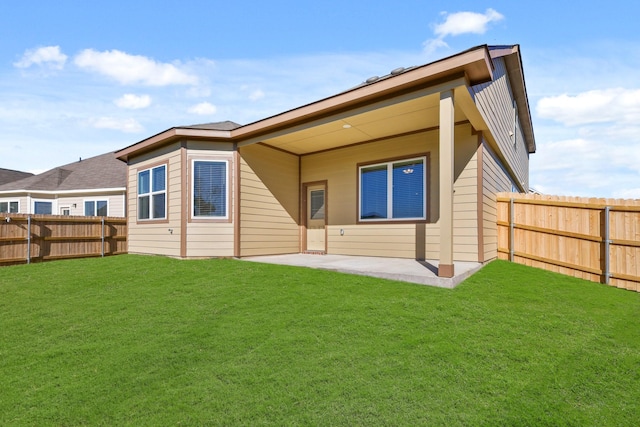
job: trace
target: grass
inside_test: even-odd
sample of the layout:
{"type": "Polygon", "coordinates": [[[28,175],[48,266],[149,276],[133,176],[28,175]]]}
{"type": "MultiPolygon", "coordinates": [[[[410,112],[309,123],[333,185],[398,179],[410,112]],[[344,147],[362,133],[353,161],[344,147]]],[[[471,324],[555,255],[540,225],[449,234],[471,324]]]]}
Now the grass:
{"type": "Polygon", "coordinates": [[[474,425],[633,426],[640,418],[640,294],[499,261],[493,262],[454,290],[442,289],[316,270],[227,260],[184,261],[158,257],[125,255],[111,258],[73,260],[2,268],[0,278],[0,425],[395,425],[474,425]]]}

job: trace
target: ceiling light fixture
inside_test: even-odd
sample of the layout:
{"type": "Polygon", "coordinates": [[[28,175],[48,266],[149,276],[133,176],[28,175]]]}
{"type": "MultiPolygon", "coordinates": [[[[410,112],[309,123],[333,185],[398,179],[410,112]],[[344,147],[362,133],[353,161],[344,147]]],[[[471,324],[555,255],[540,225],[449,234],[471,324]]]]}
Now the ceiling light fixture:
{"type": "Polygon", "coordinates": [[[346,123],[345,125],[344,123],[342,127],[345,129],[348,129],[352,127],[350,124],[346,123]]]}

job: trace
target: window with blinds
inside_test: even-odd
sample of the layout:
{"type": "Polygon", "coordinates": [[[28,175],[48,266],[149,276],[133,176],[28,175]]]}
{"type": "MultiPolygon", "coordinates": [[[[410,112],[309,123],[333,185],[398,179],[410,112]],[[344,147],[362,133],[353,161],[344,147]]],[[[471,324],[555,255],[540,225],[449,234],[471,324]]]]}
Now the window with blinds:
{"type": "Polygon", "coordinates": [[[364,166],[359,167],[360,182],[359,215],[360,221],[400,220],[426,220],[426,157],[410,159],[364,166]]]}
{"type": "Polygon", "coordinates": [[[192,214],[193,218],[207,218],[224,219],[228,218],[228,162],[223,160],[217,160],[213,161],[205,160],[194,160],[192,170],[192,214]]]}

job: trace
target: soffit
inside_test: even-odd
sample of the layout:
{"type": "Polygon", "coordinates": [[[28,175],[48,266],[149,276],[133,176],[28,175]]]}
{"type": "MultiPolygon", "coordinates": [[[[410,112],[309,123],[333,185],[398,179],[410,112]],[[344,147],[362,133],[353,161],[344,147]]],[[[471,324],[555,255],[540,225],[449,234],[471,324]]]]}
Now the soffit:
{"type": "MultiPolygon", "coordinates": [[[[368,111],[352,114],[347,112],[328,120],[324,123],[311,125],[307,128],[265,139],[261,142],[267,145],[300,155],[316,152],[393,136],[438,127],[439,123],[439,92],[368,111]]],[[[461,108],[455,108],[454,121],[459,122],[467,119],[461,108]]]]}

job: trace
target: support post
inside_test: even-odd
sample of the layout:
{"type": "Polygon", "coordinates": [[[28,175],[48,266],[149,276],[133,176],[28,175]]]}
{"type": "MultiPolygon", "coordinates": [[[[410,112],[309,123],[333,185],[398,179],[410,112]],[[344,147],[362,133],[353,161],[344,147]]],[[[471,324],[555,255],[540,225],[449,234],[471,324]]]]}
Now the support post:
{"type": "Polygon", "coordinates": [[[30,264],[31,254],[31,216],[30,214],[27,218],[27,264],[30,264]]]}
{"type": "Polygon", "coordinates": [[[515,224],[514,226],[515,219],[514,200],[512,197],[510,200],[509,215],[510,215],[509,224],[509,258],[510,262],[514,262],[514,252],[515,254],[514,245],[514,234],[515,224]]]}
{"type": "Polygon", "coordinates": [[[104,257],[105,255],[105,249],[104,251],[105,243],[105,221],[103,216],[101,219],[101,256],[104,257]]]}
{"type": "Polygon", "coordinates": [[[610,278],[611,274],[610,269],[610,206],[605,206],[604,215],[604,228],[605,232],[604,241],[604,247],[605,269],[604,274],[605,282],[608,286],[610,283],[610,278]]]}
{"type": "Polygon", "coordinates": [[[440,214],[439,218],[440,224],[440,255],[438,271],[438,277],[453,277],[455,273],[453,261],[453,193],[454,171],[454,94],[452,89],[440,93],[439,118],[439,204],[440,214]]]}

